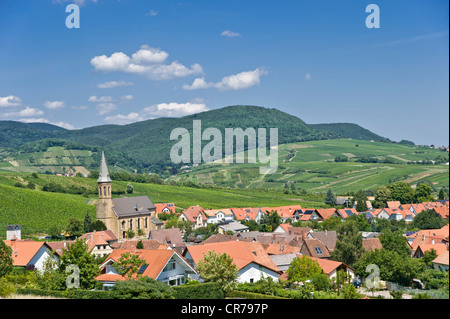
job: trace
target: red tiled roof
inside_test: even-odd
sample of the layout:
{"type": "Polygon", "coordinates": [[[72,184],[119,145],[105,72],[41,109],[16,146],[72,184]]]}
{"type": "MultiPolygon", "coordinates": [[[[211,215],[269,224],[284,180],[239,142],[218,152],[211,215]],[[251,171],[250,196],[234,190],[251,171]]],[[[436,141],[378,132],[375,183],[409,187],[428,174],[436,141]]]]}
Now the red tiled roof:
{"type": "Polygon", "coordinates": [[[206,244],[201,244],[193,246],[188,246],[187,249],[195,263],[203,259],[203,255],[210,251],[214,251],[219,254],[223,254],[225,253],[231,257],[234,263],[240,270],[251,263],[255,263],[277,272],[281,271],[273,262],[268,255],[261,244],[257,242],[229,241],[227,242],[212,243],[206,244]]]}
{"type": "Polygon", "coordinates": [[[207,219],[204,213],[203,214],[204,209],[201,207],[197,205],[198,206],[191,206],[184,210],[183,213],[190,222],[196,222],[198,215],[201,214],[203,220],[205,220],[207,219]]]}
{"type": "Polygon", "coordinates": [[[175,204],[173,203],[158,203],[154,204],[156,208],[156,211],[158,215],[163,213],[165,211],[163,211],[164,209],[169,210],[168,214],[174,214],[176,213],[175,208],[175,204]]]}
{"type": "Polygon", "coordinates": [[[448,250],[438,255],[439,256],[432,261],[434,263],[450,266],[449,265],[449,252],[448,250]]]}
{"type": "Polygon", "coordinates": [[[333,216],[334,213],[335,215],[336,209],[334,208],[328,208],[326,209],[316,209],[316,211],[324,220],[327,219],[328,219],[333,216]]]}
{"type": "Polygon", "coordinates": [[[14,266],[22,266],[24,267],[28,265],[32,259],[36,254],[42,247],[42,246],[46,246],[50,251],[51,249],[47,243],[30,240],[4,240],[4,243],[12,249],[12,256],[14,266]]]}

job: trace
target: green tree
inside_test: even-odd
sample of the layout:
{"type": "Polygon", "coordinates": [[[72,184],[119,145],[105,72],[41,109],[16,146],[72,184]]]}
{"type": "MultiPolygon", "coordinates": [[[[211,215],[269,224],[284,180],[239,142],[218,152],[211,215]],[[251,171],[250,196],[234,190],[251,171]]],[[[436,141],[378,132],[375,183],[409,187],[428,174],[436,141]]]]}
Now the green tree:
{"type": "Polygon", "coordinates": [[[387,186],[391,193],[392,199],[392,200],[396,201],[400,201],[402,204],[406,204],[411,203],[414,199],[414,190],[411,186],[411,185],[405,182],[400,181],[389,184],[388,186],[387,186]]]}
{"type": "Polygon", "coordinates": [[[340,225],[337,230],[337,239],[336,243],[335,248],[331,254],[331,260],[339,261],[351,266],[360,258],[364,250],[362,243],[362,236],[358,229],[356,223],[352,221],[346,221],[340,225]]]}
{"type": "Polygon", "coordinates": [[[236,283],[238,272],[238,267],[234,264],[233,260],[230,256],[225,253],[223,254],[219,254],[214,251],[210,251],[203,255],[203,259],[199,260],[196,266],[201,278],[203,278],[205,282],[215,282],[219,283],[221,287],[224,292],[229,292],[233,290],[236,283]]]}
{"type": "MultiPolygon", "coordinates": [[[[117,262],[113,264],[113,268],[120,274],[123,276],[127,276],[129,280],[134,275],[140,276],[139,272],[140,268],[144,266],[148,266],[145,260],[141,259],[138,255],[127,252],[122,254],[121,255],[117,262]]],[[[141,243],[142,245],[142,240],[141,243]]]]}
{"type": "Polygon", "coordinates": [[[265,232],[271,232],[277,228],[281,223],[281,218],[278,214],[277,212],[272,210],[273,211],[268,212],[261,218],[260,225],[260,231],[265,232]]]}
{"type": "Polygon", "coordinates": [[[326,204],[332,206],[334,206],[336,202],[336,198],[331,189],[332,188],[329,188],[326,195],[324,202],[326,204]]]}
{"type": "Polygon", "coordinates": [[[9,273],[13,269],[12,248],[5,244],[3,240],[0,240],[0,277],[2,277],[9,273]]]}
{"type": "Polygon", "coordinates": [[[391,200],[392,198],[391,192],[389,188],[388,187],[383,185],[378,188],[375,193],[375,200],[373,204],[373,207],[378,208],[382,208],[386,207],[386,202],[391,200]]]}
{"type": "Polygon", "coordinates": [[[355,286],[351,284],[347,283],[345,283],[342,287],[342,297],[345,299],[361,299],[362,295],[359,293],[357,291],[355,286]]]}
{"type": "Polygon", "coordinates": [[[321,291],[328,291],[330,288],[330,281],[327,274],[322,273],[320,274],[314,274],[312,277],[312,281],[316,290],[321,291]]]}
{"type": "Polygon", "coordinates": [[[139,240],[136,245],[136,248],[139,249],[144,249],[144,246],[142,240],[139,240]]]}
{"type": "Polygon", "coordinates": [[[431,202],[435,201],[435,199],[433,195],[432,196],[433,191],[432,187],[429,185],[425,183],[423,183],[416,187],[415,193],[414,194],[414,198],[415,202],[419,203],[424,202],[431,202]]]}
{"type": "Polygon", "coordinates": [[[92,230],[92,219],[89,213],[87,212],[84,218],[83,224],[84,232],[85,233],[91,232],[92,230]]]}
{"type": "Polygon", "coordinates": [[[100,231],[107,230],[107,228],[105,224],[100,220],[96,220],[92,225],[92,230],[100,231]]]}
{"type": "Polygon", "coordinates": [[[433,266],[432,265],[432,261],[436,258],[438,257],[437,251],[435,249],[431,248],[430,250],[424,252],[424,254],[422,258],[421,259],[422,263],[423,261],[427,267],[433,266]]]}
{"type": "Polygon", "coordinates": [[[409,245],[407,237],[403,236],[402,232],[398,231],[393,233],[389,228],[383,234],[379,236],[380,241],[383,248],[384,249],[397,252],[401,256],[406,257],[411,255],[411,249],[409,245]]]}
{"type": "Polygon", "coordinates": [[[360,190],[354,195],[353,199],[354,203],[357,202],[356,206],[355,208],[357,212],[364,212],[368,210],[367,203],[366,203],[368,199],[367,200],[367,196],[364,191],[360,190]]]}
{"type": "Polygon", "coordinates": [[[48,228],[47,232],[50,237],[54,239],[58,237],[57,236],[61,235],[61,231],[62,231],[61,227],[58,225],[54,224],[48,228]]]}
{"type": "Polygon", "coordinates": [[[441,217],[437,216],[434,211],[430,209],[422,212],[417,215],[414,219],[412,223],[412,226],[420,229],[437,229],[443,227],[445,222],[444,221],[441,217]]]}
{"type": "Polygon", "coordinates": [[[58,267],[61,272],[65,272],[69,265],[74,265],[78,266],[80,274],[80,286],[86,289],[90,289],[94,288],[95,284],[94,278],[100,274],[100,268],[99,268],[94,255],[88,250],[88,246],[83,240],[79,238],[73,243],[69,245],[67,250],[63,250],[63,253],[58,262],[58,267]]]}
{"type": "Polygon", "coordinates": [[[301,257],[296,257],[292,260],[290,265],[286,273],[287,273],[288,281],[293,282],[302,282],[306,280],[311,279],[313,276],[324,273],[318,262],[308,256],[304,255],[301,257]]]}
{"type": "Polygon", "coordinates": [[[81,236],[84,232],[84,227],[83,223],[79,220],[74,218],[69,218],[68,223],[65,229],[69,236],[77,236],[77,237],[81,236]]]}
{"type": "Polygon", "coordinates": [[[441,200],[445,200],[447,197],[448,196],[444,190],[444,188],[441,188],[440,193],[439,191],[438,199],[441,200]]]}
{"type": "Polygon", "coordinates": [[[365,278],[370,274],[366,271],[366,267],[370,264],[374,264],[378,266],[380,270],[380,278],[381,280],[393,282],[403,286],[409,286],[413,278],[415,278],[426,269],[424,263],[418,259],[400,255],[394,250],[389,250],[382,248],[384,249],[367,252],[365,252],[359,260],[354,264],[355,274],[364,278],[365,278]]]}

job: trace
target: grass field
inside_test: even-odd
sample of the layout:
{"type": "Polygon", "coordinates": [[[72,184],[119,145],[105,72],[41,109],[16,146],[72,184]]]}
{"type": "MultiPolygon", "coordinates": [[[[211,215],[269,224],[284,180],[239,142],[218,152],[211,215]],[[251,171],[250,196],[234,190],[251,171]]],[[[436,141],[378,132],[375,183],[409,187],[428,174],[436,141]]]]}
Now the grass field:
{"type": "Polygon", "coordinates": [[[448,165],[432,165],[410,164],[414,162],[432,160],[440,156],[448,156],[448,154],[439,150],[416,146],[356,140],[342,139],[338,140],[328,140],[289,144],[279,146],[278,161],[278,171],[273,175],[259,175],[259,164],[205,164],[193,169],[190,172],[178,175],[173,179],[181,181],[189,180],[195,183],[204,184],[210,184],[234,188],[283,188],[286,182],[295,182],[295,187],[317,192],[324,192],[330,187],[334,192],[343,194],[361,189],[373,189],[397,180],[404,180],[414,185],[421,180],[428,179],[432,182],[436,189],[449,185],[449,170],[448,165]],[[362,157],[369,157],[376,158],[380,161],[390,160],[394,164],[378,163],[361,163],[356,160],[362,157]],[[334,162],[336,156],[344,156],[348,158],[348,162],[334,162]]]}

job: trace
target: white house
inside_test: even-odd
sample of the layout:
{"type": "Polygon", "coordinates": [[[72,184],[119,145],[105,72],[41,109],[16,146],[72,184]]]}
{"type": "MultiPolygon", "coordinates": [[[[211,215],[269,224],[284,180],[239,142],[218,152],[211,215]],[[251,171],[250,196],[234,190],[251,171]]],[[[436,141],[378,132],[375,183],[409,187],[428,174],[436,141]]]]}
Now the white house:
{"type": "Polygon", "coordinates": [[[204,254],[208,254],[208,252],[213,251],[219,254],[226,254],[232,257],[234,264],[239,268],[237,282],[255,282],[261,279],[261,277],[267,278],[269,277],[276,281],[278,281],[279,274],[281,273],[280,269],[276,266],[265,251],[262,245],[258,242],[229,241],[225,242],[211,243],[192,246],[188,246],[184,256],[189,263],[194,267],[198,262],[204,258],[204,254]]]}
{"type": "Polygon", "coordinates": [[[47,243],[43,242],[39,242],[31,240],[4,240],[5,244],[11,248],[12,252],[13,266],[23,267],[29,269],[34,269],[42,272],[44,265],[45,261],[49,258],[53,259],[55,263],[58,259],[57,254],[53,254],[51,247],[47,243]]]}
{"type": "Polygon", "coordinates": [[[207,223],[209,224],[213,223],[216,224],[220,222],[225,222],[234,220],[234,215],[231,209],[211,209],[209,210],[204,210],[204,212],[207,217],[207,223]]]}
{"type": "Polygon", "coordinates": [[[101,275],[97,276],[95,279],[103,284],[103,289],[107,290],[114,286],[117,280],[126,280],[128,276],[123,276],[112,266],[118,261],[122,254],[127,253],[137,256],[148,264],[143,266],[138,270],[138,274],[134,274],[131,278],[136,278],[138,275],[145,276],[164,282],[171,286],[176,286],[181,285],[187,282],[187,278],[193,278],[197,273],[193,267],[187,263],[185,259],[174,250],[168,249],[142,249],[138,250],[122,249],[115,249],[101,266],[101,275]]]}

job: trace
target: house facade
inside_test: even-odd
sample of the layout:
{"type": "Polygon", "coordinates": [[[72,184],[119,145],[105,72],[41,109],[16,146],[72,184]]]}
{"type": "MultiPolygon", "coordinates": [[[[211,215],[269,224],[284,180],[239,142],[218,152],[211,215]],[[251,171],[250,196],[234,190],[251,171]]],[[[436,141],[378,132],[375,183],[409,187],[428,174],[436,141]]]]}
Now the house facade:
{"type": "Polygon", "coordinates": [[[41,271],[44,269],[44,265],[47,259],[50,258],[56,263],[58,259],[57,253],[53,254],[51,247],[47,243],[43,242],[39,242],[31,240],[14,240],[4,240],[4,243],[12,249],[13,266],[22,267],[28,269],[41,271]]]}
{"type": "Polygon", "coordinates": [[[189,265],[183,257],[174,250],[156,249],[129,250],[127,249],[116,249],[110,255],[104,263],[100,266],[102,274],[95,278],[95,279],[103,284],[103,289],[108,290],[112,288],[117,281],[125,280],[129,278],[121,275],[113,265],[117,263],[122,254],[129,253],[137,255],[139,258],[144,260],[148,264],[143,266],[138,270],[138,274],[133,275],[132,278],[139,276],[146,276],[165,283],[171,286],[183,285],[190,278],[197,273],[193,267],[189,265]]]}

